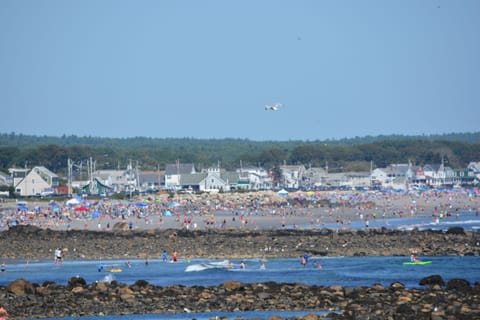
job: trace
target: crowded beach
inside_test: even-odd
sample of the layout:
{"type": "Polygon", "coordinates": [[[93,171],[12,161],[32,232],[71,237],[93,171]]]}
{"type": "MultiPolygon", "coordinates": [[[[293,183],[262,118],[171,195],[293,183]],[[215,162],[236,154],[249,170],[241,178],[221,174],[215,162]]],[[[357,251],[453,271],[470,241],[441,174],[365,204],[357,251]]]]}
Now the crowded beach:
{"type": "Polygon", "coordinates": [[[326,224],[334,224],[339,228],[348,228],[354,221],[368,227],[370,222],[380,219],[421,217],[428,221],[438,221],[442,219],[458,219],[461,214],[469,213],[478,217],[480,206],[480,189],[432,189],[405,192],[398,190],[374,191],[349,191],[287,192],[261,191],[241,193],[189,194],[176,194],[162,193],[122,200],[76,196],[62,201],[55,200],[21,201],[5,201],[0,204],[1,231],[17,225],[29,225],[56,230],[84,229],[103,231],[112,230],[116,223],[122,222],[130,229],[178,229],[183,228],[191,230],[204,229],[269,229],[315,227],[320,228],[326,224]]]}

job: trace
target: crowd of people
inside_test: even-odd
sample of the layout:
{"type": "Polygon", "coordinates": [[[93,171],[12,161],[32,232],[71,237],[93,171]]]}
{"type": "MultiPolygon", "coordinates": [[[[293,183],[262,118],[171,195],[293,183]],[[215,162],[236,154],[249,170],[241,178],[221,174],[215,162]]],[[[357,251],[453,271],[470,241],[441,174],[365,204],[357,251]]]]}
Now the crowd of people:
{"type": "Polygon", "coordinates": [[[273,192],[261,192],[222,194],[180,194],[172,197],[165,194],[154,195],[147,198],[124,200],[78,198],[76,202],[66,201],[35,202],[29,205],[18,205],[14,202],[0,204],[1,230],[5,230],[12,226],[29,224],[44,228],[64,230],[73,228],[78,229],[95,229],[105,231],[111,230],[116,222],[126,222],[129,228],[184,228],[192,230],[200,228],[257,228],[261,218],[275,228],[285,228],[288,219],[290,226],[296,227],[295,220],[302,224],[321,225],[326,222],[334,222],[340,227],[347,227],[355,220],[362,220],[367,228],[370,222],[379,218],[423,216],[430,216],[434,219],[459,215],[462,211],[475,211],[478,215],[480,194],[479,189],[461,190],[434,190],[410,192],[375,192],[371,191],[343,192],[298,192],[283,196],[273,192]]]}

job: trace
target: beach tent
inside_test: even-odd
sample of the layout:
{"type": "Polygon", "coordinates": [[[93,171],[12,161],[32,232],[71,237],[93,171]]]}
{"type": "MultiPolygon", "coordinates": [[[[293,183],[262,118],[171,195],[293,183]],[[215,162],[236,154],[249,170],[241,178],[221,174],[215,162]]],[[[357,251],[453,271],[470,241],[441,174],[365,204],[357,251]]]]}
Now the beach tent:
{"type": "Polygon", "coordinates": [[[172,215],[171,211],[165,211],[164,214],[164,216],[171,217],[172,215]]]}
{"type": "Polygon", "coordinates": [[[80,202],[77,198],[73,198],[69,200],[66,203],[67,206],[76,205],[80,204],[80,202]]]}
{"type": "Polygon", "coordinates": [[[278,191],[278,195],[282,197],[284,197],[288,195],[288,191],[284,190],[286,189],[281,189],[283,190],[278,191]]]}
{"type": "Polygon", "coordinates": [[[172,202],[168,205],[168,209],[169,208],[171,209],[180,205],[178,202],[172,201],[174,202],[172,202]]]}

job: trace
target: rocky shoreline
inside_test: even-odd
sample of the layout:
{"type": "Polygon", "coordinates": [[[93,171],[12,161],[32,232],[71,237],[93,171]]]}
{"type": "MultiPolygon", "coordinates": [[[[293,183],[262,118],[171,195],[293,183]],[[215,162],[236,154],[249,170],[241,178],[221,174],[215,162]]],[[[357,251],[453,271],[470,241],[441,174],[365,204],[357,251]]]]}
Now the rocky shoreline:
{"type": "Polygon", "coordinates": [[[409,255],[412,248],[416,248],[421,256],[463,256],[480,255],[480,233],[464,231],[463,228],[454,227],[445,232],[441,231],[425,230],[401,231],[382,228],[361,230],[346,229],[342,230],[321,229],[315,230],[294,230],[290,229],[264,230],[199,230],[193,231],[172,229],[166,230],[126,230],[121,226],[116,226],[109,232],[83,230],[55,231],[26,225],[14,227],[0,233],[0,258],[5,259],[23,259],[28,260],[53,259],[55,248],[61,248],[66,260],[127,258],[131,259],[160,258],[163,251],[172,252],[177,250],[179,257],[224,258],[230,259],[260,257],[264,255],[268,258],[297,257],[305,252],[313,256],[402,256],[409,255]]]}
{"type": "MultiPolygon", "coordinates": [[[[328,310],[330,314],[322,316],[312,314],[302,319],[480,319],[480,283],[473,284],[461,279],[453,279],[446,283],[438,275],[420,280],[420,285],[425,285],[426,289],[409,289],[399,282],[394,282],[388,288],[377,284],[370,287],[308,286],[301,284],[269,283],[246,284],[235,282],[228,282],[215,287],[155,286],[140,279],[132,286],[116,282],[87,284],[83,278],[72,278],[66,286],[48,282],[41,284],[30,283],[20,279],[0,288],[0,306],[6,307],[11,319],[95,315],[262,310],[328,310]]],[[[345,230],[288,230],[284,229],[274,230],[127,230],[124,225],[115,225],[112,231],[104,232],[84,230],[56,231],[29,226],[17,226],[0,233],[0,256],[4,259],[53,259],[54,248],[61,247],[66,260],[92,259],[159,258],[163,250],[170,252],[176,250],[181,257],[226,258],[247,258],[264,256],[268,258],[287,257],[296,257],[306,252],[313,256],[407,256],[412,248],[417,248],[421,255],[437,256],[454,255],[459,256],[480,255],[480,234],[465,231],[461,228],[452,228],[447,231],[415,230],[407,232],[387,229],[345,230]]]]}
{"type": "MultiPolygon", "coordinates": [[[[419,283],[428,287],[424,289],[406,289],[402,283],[394,282],[388,288],[377,284],[371,287],[311,286],[271,282],[252,284],[245,284],[237,282],[226,282],[222,285],[211,287],[196,286],[192,287],[178,286],[158,287],[140,279],[131,286],[114,281],[107,283],[102,282],[87,284],[83,278],[71,278],[66,286],[48,282],[39,285],[30,283],[24,280],[17,280],[4,287],[0,287],[0,305],[6,305],[11,318],[17,319],[95,315],[164,314],[199,312],[232,312],[267,310],[276,311],[286,310],[313,311],[308,315],[297,319],[313,320],[318,319],[470,319],[480,319],[480,284],[476,283],[473,288],[468,281],[460,279],[452,279],[446,285],[440,276],[431,276],[421,280],[419,283]],[[319,311],[327,311],[327,314],[318,315],[319,311]]],[[[271,320],[283,318],[272,316],[271,320]]]]}

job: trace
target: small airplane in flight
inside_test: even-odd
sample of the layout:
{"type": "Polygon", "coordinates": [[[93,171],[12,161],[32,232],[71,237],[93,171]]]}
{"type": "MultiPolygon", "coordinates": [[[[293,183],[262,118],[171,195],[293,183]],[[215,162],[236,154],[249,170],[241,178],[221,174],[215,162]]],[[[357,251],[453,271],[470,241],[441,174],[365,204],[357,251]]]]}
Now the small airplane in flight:
{"type": "Polygon", "coordinates": [[[272,105],[265,105],[265,110],[269,110],[276,111],[281,107],[284,106],[280,103],[276,103],[272,105]]]}

